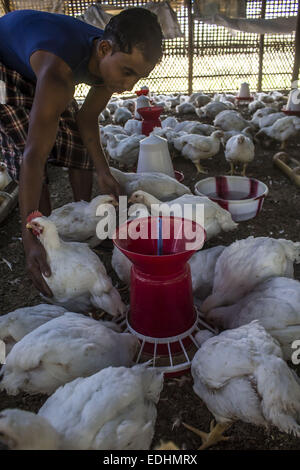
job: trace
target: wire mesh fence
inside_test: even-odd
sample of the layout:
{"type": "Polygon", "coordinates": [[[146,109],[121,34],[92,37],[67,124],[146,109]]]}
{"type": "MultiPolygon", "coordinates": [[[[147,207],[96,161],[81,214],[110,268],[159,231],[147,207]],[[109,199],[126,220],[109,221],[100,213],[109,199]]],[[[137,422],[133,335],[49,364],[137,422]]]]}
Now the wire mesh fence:
{"type": "MultiPolygon", "coordinates": [[[[177,16],[183,36],[175,39],[164,41],[164,52],[162,61],[158,64],[147,78],[139,81],[138,87],[146,85],[155,93],[187,93],[189,86],[194,91],[203,90],[204,92],[233,91],[238,90],[241,82],[247,81],[253,91],[257,90],[260,80],[262,90],[285,89],[290,89],[295,51],[295,32],[287,35],[277,34],[265,34],[263,41],[263,49],[261,49],[261,37],[257,34],[242,32],[233,32],[221,26],[207,24],[199,20],[189,21],[189,3],[193,6],[194,0],[171,0],[170,3],[177,16]],[[189,41],[189,29],[193,25],[192,45],[189,41]],[[193,55],[189,54],[192,48],[193,55]],[[260,71],[260,58],[262,62],[260,71]]],[[[1,14],[9,10],[28,8],[59,12],[75,16],[82,14],[95,1],[91,0],[42,0],[1,0],[1,14]]],[[[263,16],[267,19],[282,17],[296,16],[298,11],[298,0],[267,0],[263,12],[263,0],[245,0],[247,18],[259,18],[263,16]]],[[[150,0],[107,0],[99,3],[112,12],[128,7],[137,6],[143,6],[150,0]]],[[[83,99],[89,88],[82,84],[77,87],[76,96],[83,99]]],[[[151,0],[157,3],[161,0],[151,0]]]]}

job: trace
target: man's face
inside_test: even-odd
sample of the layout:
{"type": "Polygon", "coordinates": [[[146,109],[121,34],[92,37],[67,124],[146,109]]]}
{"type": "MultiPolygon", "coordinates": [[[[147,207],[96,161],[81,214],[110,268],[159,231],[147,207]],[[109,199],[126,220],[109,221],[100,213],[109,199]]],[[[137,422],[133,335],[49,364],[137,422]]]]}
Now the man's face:
{"type": "Polygon", "coordinates": [[[120,52],[112,53],[112,49],[110,46],[105,52],[100,55],[99,68],[100,74],[107,88],[113,93],[120,93],[131,90],[137,82],[140,79],[148,76],[154,67],[154,65],[146,62],[141,51],[134,47],[131,54],[120,52]]]}

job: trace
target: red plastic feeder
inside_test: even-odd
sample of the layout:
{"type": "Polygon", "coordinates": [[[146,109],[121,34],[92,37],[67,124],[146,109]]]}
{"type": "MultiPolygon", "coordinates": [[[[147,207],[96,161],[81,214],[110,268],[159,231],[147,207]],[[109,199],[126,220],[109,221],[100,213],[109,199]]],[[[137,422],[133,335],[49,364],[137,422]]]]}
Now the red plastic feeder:
{"type": "Polygon", "coordinates": [[[181,171],[175,170],[174,171],[175,177],[178,182],[182,182],[184,179],[184,175],[181,171]]]}
{"type": "Polygon", "coordinates": [[[282,112],[285,114],[289,116],[289,115],[293,116],[297,116],[300,117],[300,110],[292,110],[284,108],[283,107],[282,112]]]}
{"type": "Polygon", "coordinates": [[[165,372],[177,375],[189,369],[193,357],[198,348],[194,335],[200,330],[199,325],[204,323],[198,316],[193,303],[193,298],[190,268],[187,262],[194,252],[203,246],[205,239],[205,230],[198,224],[193,221],[177,217],[162,216],[141,218],[126,222],[118,228],[113,238],[114,243],[132,262],[131,274],[130,309],[127,315],[127,330],[139,338],[141,346],[136,362],[144,362],[152,358],[152,365],[160,368],[165,372]]]}
{"type": "Polygon", "coordinates": [[[243,104],[243,102],[247,102],[248,103],[254,100],[254,97],[253,96],[245,97],[236,96],[235,99],[241,104],[243,104]]]}
{"type": "Polygon", "coordinates": [[[143,120],[142,125],[142,134],[148,136],[152,131],[155,127],[162,127],[161,125],[161,121],[159,117],[163,110],[163,108],[158,106],[155,106],[151,107],[146,107],[138,108],[138,113],[142,116],[143,120]]]}
{"type": "Polygon", "coordinates": [[[136,91],[134,92],[138,95],[137,96],[145,95],[145,96],[149,94],[149,89],[143,89],[139,90],[136,91]]]}

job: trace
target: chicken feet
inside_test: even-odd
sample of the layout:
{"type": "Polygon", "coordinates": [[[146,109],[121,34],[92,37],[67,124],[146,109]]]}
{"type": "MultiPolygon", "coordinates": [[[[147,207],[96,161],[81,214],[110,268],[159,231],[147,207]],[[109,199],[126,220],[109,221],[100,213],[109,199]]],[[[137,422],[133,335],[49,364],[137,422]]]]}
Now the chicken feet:
{"type": "Polygon", "coordinates": [[[196,166],[197,170],[198,173],[202,173],[206,174],[209,172],[203,168],[200,163],[201,162],[194,162],[195,166],[196,166]]]}
{"type": "Polygon", "coordinates": [[[222,441],[226,441],[231,438],[223,436],[223,432],[224,432],[231,426],[228,424],[217,423],[214,427],[214,421],[211,421],[210,426],[210,432],[208,433],[201,431],[194,427],[185,423],[182,423],[185,427],[196,434],[200,436],[202,440],[202,444],[198,450],[203,450],[222,441]]]}

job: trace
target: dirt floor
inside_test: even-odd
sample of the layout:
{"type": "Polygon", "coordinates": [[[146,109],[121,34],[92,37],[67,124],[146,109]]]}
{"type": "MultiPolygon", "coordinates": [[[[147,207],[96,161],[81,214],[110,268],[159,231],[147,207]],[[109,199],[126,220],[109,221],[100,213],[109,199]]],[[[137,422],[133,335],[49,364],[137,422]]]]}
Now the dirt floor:
{"type": "MultiPolygon", "coordinates": [[[[270,191],[264,203],[262,211],[256,218],[246,222],[240,223],[236,232],[222,233],[205,245],[206,248],[221,244],[228,245],[238,239],[246,238],[251,235],[290,239],[299,242],[300,222],[300,191],[280,170],[273,166],[272,157],[278,150],[279,143],[270,148],[265,148],[257,144],[255,160],[249,165],[247,174],[266,183],[270,191]]],[[[187,375],[183,380],[173,379],[166,380],[159,404],[155,435],[152,446],[156,446],[162,440],[172,440],[182,449],[197,449],[201,443],[200,438],[184,428],[181,423],[183,421],[207,431],[213,417],[204,404],[193,392],[191,376],[187,375]]],[[[1,307],[0,314],[4,314],[17,308],[41,303],[41,298],[29,280],[24,267],[24,257],[20,235],[19,212],[17,207],[0,227],[0,285],[1,307]],[[5,261],[11,262],[12,270],[8,267],[5,261]]],[[[295,450],[300,448],[300,440],[280,432],[274,428],[266,430],[237,421],[226,433],[230,439],[215,446],[214,449],[246,450],[295,450]]],[[[210,176],[225,174],[228,169],[222,148],[219,154],[203,163],[208,171],[208,175],[198,175],[192,163],[181,158],[174,158],[174,168],[184,172],[185,178],[184,183],[193,190],[195,183],[200,179],[210,176]]],[[[56,167],[50,167],[49,172],[53,205],[57,207],[72,200],[66,171],[56,167]]],[[[11,397],[2,392],[0,396],[0,410],[7,408],[19,408],[37,412],[47,397],[42,395],[32,396],[22,393],[15,397],[11,397]]],[[[115,284],[120,284],[110,265],[110,247],[102,258],[115,284]]],[[[290,155],[299,158],[300,143],[295,140],[289,143],[287,151],[290,155]]],[[[300,264],[295,269],[295,277],[300,280],[300,264]]],[[[195,119],[195,116],[185,116],[184,119],[195,119]]],[[[97,195],[96,185],[93,193],[97,195]]]]}

